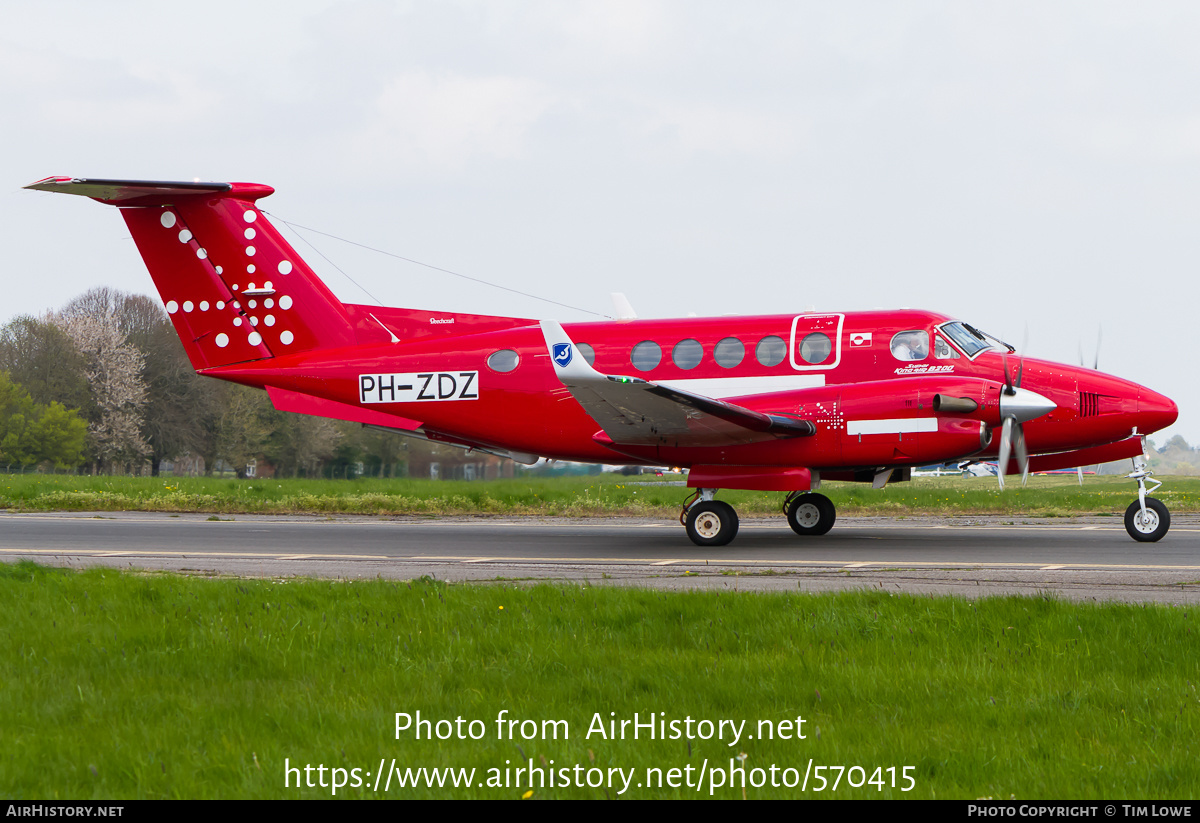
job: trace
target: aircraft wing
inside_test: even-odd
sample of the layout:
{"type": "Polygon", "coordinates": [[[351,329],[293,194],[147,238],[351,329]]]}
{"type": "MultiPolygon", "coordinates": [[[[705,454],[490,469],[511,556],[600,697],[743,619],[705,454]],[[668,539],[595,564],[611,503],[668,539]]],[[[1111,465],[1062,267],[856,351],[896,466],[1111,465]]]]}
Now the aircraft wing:
{"type": "Polygon", "coordinates": [[[664,445],[693,446],[715,446],[739,444],[786,437],[814,435],[817,430],[812,422],[782,415],[761,413],[721,400],[653,383],[636,377],[604,375],[589,366],[558,322],[542,320],[541,327],[557,377],[614,444],[646,446],[664,445]]]}

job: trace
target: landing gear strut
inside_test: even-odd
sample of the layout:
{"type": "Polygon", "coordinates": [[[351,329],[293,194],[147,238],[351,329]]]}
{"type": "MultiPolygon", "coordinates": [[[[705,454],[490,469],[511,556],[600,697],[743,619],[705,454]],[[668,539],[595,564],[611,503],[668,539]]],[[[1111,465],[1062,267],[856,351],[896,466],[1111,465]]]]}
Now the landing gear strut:
{"type": "Polygon", "coordinates": [[[789,526],[800,536],[818,536],[827,533],[832,527],[836,519],[836,509],[831,500],[823,495],[815,493],[803,493],[793,492],[785,499],[783,507],[789,526]]]}
{"type": "MultiPolygon", "coordinates": [[[[679,520],[685,527],[688,537],[698,546],[721,546],[729,544],[737,534],[739,526],[738,516],[729,504],[713,499],[716,489],[700,488],[684,503],[679,520]]],[[[784,500],[783,509],[790,527],[800,536],[817,536],[825,534],[832,528],[836,519],[836,508],[829,498],[821,494],[804,492],[792,492],[784,500]]]]}
{"type": "Polygon", "coordinates": [[[685,527],[688,536],[697,546],[723,546],[731,542],[737,534],[739,521],[736,513],[730,504],[712,499],[716,489],[699,489],[696,494],[685,503],[680,519],[685,527]]]}
{"type": "Polygon", "coordinates": [[[1157,499],[1146,496],[1148,492],[1156,490],[1162,483],[1150,477],[1151,473],[1146,467],[1145,460],[1134,457],[1133,461],[1134,471],[1126,476],[1138,482],[1138,500],[1133,502],[1126,510],[1124,520],[1127,531],[1134,540],[1140,542],[1154,542],[1160,540],[1170,528],[1170,514],[1165,505],[1157,499]],[[1154,484],[1148,491],[1147,481],[1154,484]]]}

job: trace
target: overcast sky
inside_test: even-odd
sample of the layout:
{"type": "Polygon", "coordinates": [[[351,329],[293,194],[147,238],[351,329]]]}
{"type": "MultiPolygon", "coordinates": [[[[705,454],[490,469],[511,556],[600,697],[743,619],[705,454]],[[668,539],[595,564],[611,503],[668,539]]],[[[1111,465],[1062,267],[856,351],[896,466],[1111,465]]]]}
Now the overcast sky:
{"type": "MultiPolygon", "coordinates": [[[[287,220],[603,315],[613,312],[608,292],[623,291],[642,317],[920,306],[958,316],[1019,345],[1027,332],[1029,355],[1091,365],[1101,327],[1100,367],[1172,396],[1182,409],[1174,432],[1200,444],[1200,387],[1195,380],[1200,204],[1200,4],[1179,2],[614,2],[426,2],[0,2],[1,230],[8,255],[0,319],[48,310],[97,285],[150,294],[153,286],[117,212],[90,201],[18,190],[48,175],[262,182],[279,190],[262,207],[287,220]]],[[[312,234],[316,247],[384,304],[574,320],[593,316],[461,281],[312,234]]],[[[344,301],[375,302],[294,237],[292,242],[344,301]]]]}

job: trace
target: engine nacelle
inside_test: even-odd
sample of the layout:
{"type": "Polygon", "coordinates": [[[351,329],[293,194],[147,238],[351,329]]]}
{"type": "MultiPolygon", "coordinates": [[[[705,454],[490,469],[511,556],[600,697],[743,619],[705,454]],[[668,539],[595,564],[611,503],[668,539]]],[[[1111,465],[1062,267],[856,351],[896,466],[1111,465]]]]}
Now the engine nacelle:
{"type": "Polygon", "coordinates": [[[863,466],[914,465],[955,460],[979,452],[988,442],[991,427],[1001,423],[1000,399],[1003,386],[993,381],[939,377],[909,378],[841,386],[838,406],[841,428],[842,461],[863,466]]]}

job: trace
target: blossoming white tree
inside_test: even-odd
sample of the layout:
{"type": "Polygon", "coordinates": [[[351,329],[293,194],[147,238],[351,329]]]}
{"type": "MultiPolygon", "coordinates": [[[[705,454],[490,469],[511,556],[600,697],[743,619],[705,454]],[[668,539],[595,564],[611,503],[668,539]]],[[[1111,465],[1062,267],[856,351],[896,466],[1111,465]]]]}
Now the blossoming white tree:
{"type": "Polygon", "coordinates": [[[137,348],[129,344],[108,301],[91,300],[93,292],[72,303],[55,318],[85,360],[85,373],[96,407],[95,417],[89,422],[89,437],[101,470],[127,470],[134,462],[142,460],[150,449],[142,435],[143,413],[147,400],[146,384],[142,378],[143,358],[137,348]]]}

